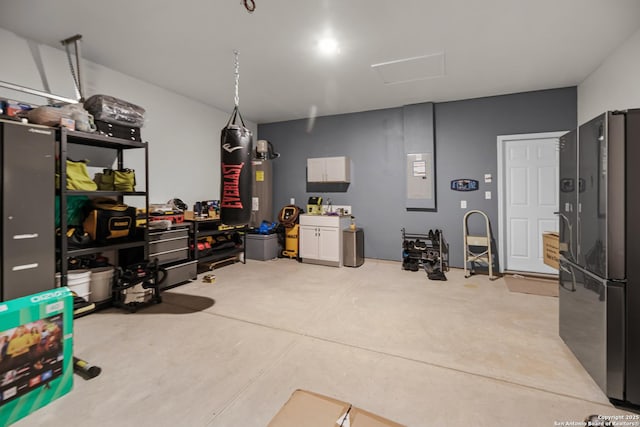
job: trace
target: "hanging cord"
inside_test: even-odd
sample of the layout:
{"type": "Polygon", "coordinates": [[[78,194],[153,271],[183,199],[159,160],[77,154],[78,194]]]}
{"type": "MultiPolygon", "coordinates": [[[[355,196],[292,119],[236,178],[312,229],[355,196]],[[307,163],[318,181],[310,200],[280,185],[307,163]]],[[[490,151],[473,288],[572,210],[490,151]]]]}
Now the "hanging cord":
{"type": "Polygon", "coordinates": [[[234,50],[235,60],[235,99],[234,97],[235,102],[235,106],[238,107],[239,105],[239,52],[236,50],[234,50]]]}
{"type": "Polygon", "coordinates": [[[253,0],[243,0],[242,2],[249,13],[252,13],[255,9],[255,1],[253,0]]]}

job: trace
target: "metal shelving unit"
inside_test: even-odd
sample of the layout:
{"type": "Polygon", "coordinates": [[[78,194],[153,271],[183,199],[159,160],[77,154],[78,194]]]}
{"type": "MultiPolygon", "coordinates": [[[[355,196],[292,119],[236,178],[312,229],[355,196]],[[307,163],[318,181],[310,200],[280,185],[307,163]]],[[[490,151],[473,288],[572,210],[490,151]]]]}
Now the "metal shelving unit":
{"type": "MultiPolygon", "coordinates": [[[[56,133],[58,148],[60,187],[56,194],[60,197],[60,230],[67,230],[68,226],[67,219],[67,200],[69,196],[106,197],[115,197],[121,202],[127,197],[131,196],[144,198],[144,204],[145,212],[148,212],[149,205],[148,196],[148,144],[144,142],[133,141],[96,134],[75,131],[71,131],[65,128],[60,128],[56,133]],[[144,166],[145,187],[143,191],[126,192],[114,191],[88,191],[66,190],[67,179],[66,162],[68,155],[69,144],[73,144],[112,150],[116,152],[117,168],[121,169],[125,167],[124,152],[128,150],[144,150],[144,166]]],[[[68,259],[72,257],[95,254],[107,251],[119,251],[134,248],[144,248],[144,259],[148,259],[148,231],[145,226],[143,235],[132,237],[128,240],[122,240],[106,245],[94,245],[84,248],[69,248],[66,238],[61,237],[57,254],[60,263],[59,270],[61,277],[61,286],[67,285],[68,259]]],[[[63,237],[66,233],[61,233],[63,237]]]]}
{"type": "Polygon", "coordinates": [[[247,227],[224,229],[219,229],[221,224],[220,220],[214,219],[206,219],[202,220],[184,220],[191,224],[190,231],[190,243],[194,246],[191,251],[192,259],[198,261],[198,264],[209,264],[211,269],[220,263],[242,261],[244,265],[246,262],[246,241],[245,234],[248,229],[247,227]],[[210,236],[215,236],[232,233],[239,233],[242,244],[233,248],[222,249],[203,256],[198,249],[197,243],[199,239],[210,236]],[[240,254],[242,254],[242,260],[238,259],[240,254]]]}

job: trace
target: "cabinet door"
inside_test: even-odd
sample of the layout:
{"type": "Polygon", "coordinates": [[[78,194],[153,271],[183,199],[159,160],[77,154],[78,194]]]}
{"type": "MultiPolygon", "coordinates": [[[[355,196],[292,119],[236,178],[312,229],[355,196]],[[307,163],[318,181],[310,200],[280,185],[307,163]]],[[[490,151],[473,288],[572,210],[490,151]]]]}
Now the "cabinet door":
{"type": "Polygon", "coordinates": [[[349,182],[349,159],[346,157],[330,157],[325,159],[325,181],[330,182],[349,182]]]}
{"type": "Polygon", "coordinates": [[[340,237],[338,228],[330,227],[319,227],[319,232],[318,259],[337,262],[340,262],[340,237]]]}
{"type": "Polygon", "coordinates": [[[313,226],[300,226],[299,239],[299,254],[301,258],[319,259],[318,246],[318,228],[313,226]]]}
{"type": "Polygon", "coordinates": [[[3,271],[2,284],[3,290],[2,299],[8,300],[55,288],[55,224],[53,211],[55,190],[55,163],[53,130],[48,130],[20,125],[5,125],[4,127],[4,135],[2,147],[3,174],[3,188],[2,195],[3,213],[2,230],[3,240],[2,257],[3,271]]]}
{"type": "Polygon", "coordinates": [[[308,158],[307,161],[307,182],[321,182],[325,181],[325,158],[308,158]]]}

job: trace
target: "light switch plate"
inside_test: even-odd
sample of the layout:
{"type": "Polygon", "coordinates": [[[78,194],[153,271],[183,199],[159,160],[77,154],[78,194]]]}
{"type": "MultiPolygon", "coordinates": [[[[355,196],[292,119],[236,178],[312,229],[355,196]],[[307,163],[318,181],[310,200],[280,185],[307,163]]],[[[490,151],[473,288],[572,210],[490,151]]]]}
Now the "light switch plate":
{"type": "Polygon", "coordinates": [[[485,191],[485,199],[490,200],[492,198],[491,191],[485,191]]]}
{"type": "Polygon", "coordinates": [[[460,203],[460,208],[465,209],[467,208],[467,201],[465,200],[461,200],[460,203]]]}

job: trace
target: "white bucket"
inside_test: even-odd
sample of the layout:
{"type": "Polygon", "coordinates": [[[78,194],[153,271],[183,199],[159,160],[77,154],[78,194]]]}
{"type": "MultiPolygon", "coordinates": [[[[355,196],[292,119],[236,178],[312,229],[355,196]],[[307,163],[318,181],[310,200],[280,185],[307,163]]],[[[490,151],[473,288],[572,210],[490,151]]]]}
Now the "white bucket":
{"type": "Polygon", "coordinates": [[[97,268],[91,269],[91,276],[90,287],[91,293],[89,298],[89,302],[98,302],[110,299],[112,296],[112,287],[114,268],[112,267],[101,267],[97,268]]]}
{"type": "MultiPolygon", "coordinates": [[[[85,299],[88,299],[90,294],[90,287],[91,271],[87,270],[71,270],[67,272],[67,286],[79,296],[85,299]]],[[[60,273],[56,273],[56,286],[59,287],[61,283],[60,273]]]]}

